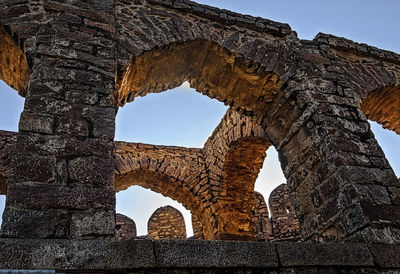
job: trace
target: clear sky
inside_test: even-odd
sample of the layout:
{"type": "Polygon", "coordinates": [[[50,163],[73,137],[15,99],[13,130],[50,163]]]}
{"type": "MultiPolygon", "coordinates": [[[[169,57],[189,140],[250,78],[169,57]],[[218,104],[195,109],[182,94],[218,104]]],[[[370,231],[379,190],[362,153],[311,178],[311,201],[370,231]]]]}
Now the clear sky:
{"type": "MultiPolygon", "coordinates": [[[[278,1],[262,0],[200,0],[197,2],[231,10],[241,13],[254,15],[289,24],[298,34],[301,39],[311,39],[319,32],[325,32],[400,53],[400,37],[397,30],[400,25],[400,0],[338,0],[334,1],[322,0],[282,0],[278,1]]],[[[184,85],[180,88],[159,94],[154,94],[141,98],[136,98],[135,101],[120,109],[117,118],[116,140],[194,147],[201,147],[225,113],[226,107],[221,103],[203,96],[184,85]]],[[[190,214],[179,204],[158,194],[139,187],[132,187],[127,190],[117,194],[117,211],[133,218],[138,228],[138,235],[146,234],[147,220],[158,207],[170,204],[184,213],[188,231],[191,235],[190,214]]],[[[23,99],[19,97],[15,91],[10,90],[0,82],[0,129],[17,131],[18,118],[23,106],[23,99]]],[[[267,151],[267,157],[256,183],[256,190],[260,191],[267,200],[271,190],[285,181],[279,165],[276,151],[272,148],[267,151]]],[[[400,175],[400,136],[390,131],[384,130],[378,125],[373,123],[372,128],[389,161],[399,177],[400,175]]],[[[0,213],[4,206],[4,196],[0,196],[0,213]]]]}

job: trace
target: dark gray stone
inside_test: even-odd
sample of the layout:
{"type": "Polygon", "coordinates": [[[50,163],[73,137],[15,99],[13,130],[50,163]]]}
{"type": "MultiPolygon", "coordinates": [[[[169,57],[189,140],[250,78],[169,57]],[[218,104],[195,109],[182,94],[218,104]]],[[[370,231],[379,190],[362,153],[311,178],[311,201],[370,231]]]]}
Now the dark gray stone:
{"type": "Polygon", "coordinates": [[[400,266],[400,246],[396,245],[370,245],[369,248],[372,254],[373,258],[375,262],[379,267],[386,268],[399,268],[400,266]]]}
{"type": "Polygon", "coordinates": [[[24,240],[10,239],[0,239],[0,269],[46,269],[69,270],[99,270],[103,271],[108,270],[121,270],[126,269],[149,268],[155,267],[155,261],[152,243],[146,240],[134,241],[136,240],[118,241],[102,239],[90,240],[36,240],[28,239],[24,240]]]}
{"type": "Polygon", "coordinates": [[[374,264],[372,257],[367,247],[367,246],[359,244],[323,244],[301,243],[281,243],[276,244],[281,266],[373,266],[374,264]]]}
{"type": "Polygon", "coordinates": [[[158,267],[176,267],[183,268],[198,267],[207,268],[216,267],[220,268],[239,267],[252,267],[256,268],[263,267],[278,267],[278,258],[273,244],[257,242],[232,242],[226,241],[174,240],[161,240],[154,242],[156,258],[158,267]]]}

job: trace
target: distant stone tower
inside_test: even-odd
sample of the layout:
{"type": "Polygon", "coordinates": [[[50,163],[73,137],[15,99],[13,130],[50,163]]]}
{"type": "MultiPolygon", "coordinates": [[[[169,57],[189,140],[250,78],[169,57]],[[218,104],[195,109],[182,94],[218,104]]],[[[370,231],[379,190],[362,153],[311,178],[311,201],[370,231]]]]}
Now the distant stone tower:
{"type": "Polygon", "coordinates": [[[282,184],[271,192],[269,199],[269,205],[271,212],[272,233],[275,240],[296,241],[300,239],[300,227],[299,222],[295,213],[294,208],[290,200],[289,193],[288,184],[282,184]]]}
{"type": "Polygon", "coordinates": [[[130,239],[136,237],[137,233],[136,226],[135,222],[130,218],[124,215],[118,213],[117,215],[116,213],[116,236],[117,240],[125,240],[130,239]]]}
{"type": "Polygon", "coordinates": [[[171,206],[166,206],[157,209],[150,218],[148,222],[148,235],[151,239],[155,240],[162,239],[186,239],[186,229],[184,219],[182,213],[173,207],[171,206]]]}
{"type": "Polygon", "coordinates": [[[272,231],[272,225],[269,216],[268,208],[264,198],[262,194],[258,192],[254,192],[254,198],[252,212],[252,221],[255,227],[255,231],[257,240],[269,240],[272,236],[271,237],[272,231]]]}

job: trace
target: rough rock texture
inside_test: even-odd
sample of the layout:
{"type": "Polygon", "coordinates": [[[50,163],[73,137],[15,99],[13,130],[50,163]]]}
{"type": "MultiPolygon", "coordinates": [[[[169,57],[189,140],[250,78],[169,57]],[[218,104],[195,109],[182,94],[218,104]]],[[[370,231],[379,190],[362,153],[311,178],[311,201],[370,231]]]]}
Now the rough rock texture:
{"type": "Polygon", "coordinates": [[[136,237],[137,233],[136,226],[135,222],[130,218],[124,215],[117,213],[116,216],[116,231],[115,235],[118,241],[119,240],[127,240],[136,237]]]}
{"type": "Polygon", "coordinates": [[[257,192],[254,192],[254,196],[252,212],[252,221],[255,225],[255,233],[257,240],[270,240],[272,237],[272,225],[271,220],[269,217],[268,207],[262,194],[257,192]]]}
{"type": "MultiPolygon", "coordinates": [[[[25,107],[21,116],[16,146],[12,152],[8,181],[7,200],[1,231],[3,237],[30,238],[62,238],[113,237],[115,231],[114,156],[113,144],[115,115],[117,108],[139,96],[172,88],[187,80],[200,92],[233,107],[201,150],[163,148],[173,155],[168,158],[163,152],[159,157],[165,160],[164,170],[156,170],[151,161],[135,162],[139,159],[150,159],[145,154],[157,149],[152,146],[138,158],[132,151],[123,158],[137,168],[118,169],[117,176],[151,178],[159,182],[171,179],[173,189],[182,182],[182,191],[193,205],[200,205],[193,214],[201,221],[206,239],[255,239],[255,229],[251,221],[254,181],[270,144],[277,149],[304,240],[325,242],[347,242],[400,243],[400,184],[373,135],[367,121],[367,116],[398,132],[398,98],[400,82],[400,55],[330,35],[318,34],[312,41],[300,40],[288,25],[225,11],[184,0],[107,0],[81,1],[39,0],[31,1],[7,0],[0,3],[1,45],[10,45],[9,50],[0,52],[0,77],[26,95],[25,107]],[[196,168],[197,179],[190,180],[185,168],[196,168]],[[18,77],[10,76],[10,70],[4,69],[4,62],[18,72],[18,77]]],[[[132,145],[132,150],[144,150],[138,145],[132,145]]]]}
{"type": "Polygon", "coordinates": [[[202,149],[162,146],[117,142],[115,146],[115,153],[117,161],[116,186],[117,191],[125,189],[133,185],[139,185],[160,193],[182,203],[201,222],[205,239],[255,239],[254,227],[251,221],[251,211],[253,204],[253,194],[254,184],[265,157],[265,152],[270,144],[264,132],[256,122],[247,116],[242,115],[230,108],[221,121],[202,149]]]}
{"type": "Polygon", "coordinates": [[[2,237],[37,238],[51,238],[114,237],[115,229],[115,204],[113,152],[114,125],[116,106],[113,96],[116,65],[115,54],[114,1],[108,0],[87,2],[71,1],[64,3],[53,1],[1,1],[0,6],[0,23],[11,33],[24,53],[31,70],[24,109],[21,115],[17,143],[12,154],[8,183],[7,204],[4,212],[1,233],[2,237]]]}
{"type": "Polygon", "coordinates": [[[192,217],[192,221],[193,237],[196,239],[201,239],[199,240],[205,239],[204,233],[204,229],[202,224],[200,220],[196,217],[198,216],[192,214],[191,217],[192,217]]]}
{"type": "Polygon", "coordinates": [[[268,200],[271,213],[272,233],[274,240],[287,241],[298,241],[301,237],[300,225],[296,216],[295,211],[290,199],[288,186],[286,184],[282,184],[276,188],[272,191],[268,200]]]}
{"type": "Polygon", "coordinates": [[[85,240],[13,239],[0,239],[0,258],[0,269],[7,269],[54,269],[62,273],[213,273],[382,273],[396,273],[400,271],[399,246],[389,245],[339,244],[282,243],[277,244],[256,242],[203,241],[189,240],[164,240],[160,241],[138,240],[125,240],[121,241],[98,239],[85,240]]]}
{"type": "MultiPolygon", "coordinates": [[[[188,178],[192,178],[200,173],[199,168],[199,159],[203,159],[201,150],[197,149],[189,149],[178,147],[170,147],[131,143],[119,142],[115,142],[115,154],[117,161],[116,170],[116,174],[132,174],[128,176],[117,176],[116,185],[116,191],[120,191],[134,185],[138,185],[146,187],[172,198],[180,202],[185,206],[192,211],[192,222],[196,239],[204,239],[204,229],[202,223],[198,218],[196,214],[199,208],[206,206],[202,192],[197,195],[193,195],[191,191],[185,191],[185,178],[181,181],[177,179],[185,172],[188,178]],[[155,176],[157,173],[167,175],[163,177],[155,176]],[[144,172],[147,168],[155,173],[144,172]]],[[[251,206],[252,217],[250,225],[254,226],[256,238],[259,240],[270,240],[274,239],[272,233],[272,225],[268,213],[268,208],[261,194],[254,192],[255,197],[253,200],[251,206]]],[[[223,119],[219,128],[215,131],[214,135],[223,136],[224,130],[229,132],[230,125],[237,125],[243,122],[242,127],[248,127],[253,131],[257,129],[249,120],[243,119],[241,120],[239,115],[229,109],[227,115],[231,115],[229,124],[226,124],[227,116],[223,119]]],[[[14,146],[17,135],[16,133],[0,131],[0,142],[7,144],[0,152],[4,159],[9,159],[11,150],[14,146]]],[[[0,186],[5,190],[6,187],[4,183],[6,181],[9,167],[9,161],[4,161],[0,168],[4,177],[3,183],[0,186]]],[[[287,199],[277,197],[281,202],[288,203],[287,199]]],[[[236,199],[236,208],[241,203],[242,199],[236,199]]],[[[216,215],[223,214],[224,209],[215,212],[216,215]]],[[[195,183],[199,183],[198,177],[195,177],[195,183]]],[[[254,174],[258,174],[258,170],[254,170],[254,174]]],[[[278,195],[283,194],[283,192],[277,192],[278,195]]],[[[275,241],[281,238],[275,237],[275,241]]],[[[117,214],[117,219],[121,216],[117,214]]],[[[234,135],[227,134],[229,137],[234,135]]],[[[263,155],[262,150],[259,154],[263,155]]],[[[235,217],[234,221],[239,218],[235,217]]],[[[217,156],[219,152],[215,152],[217,156]]],[[[254,176],[251,180],[255,180],[254,176]]],[[[280,205],[285,207],[285,204],[280,205]]]]}
{"type": "Polygon", "coordinates": [[[154,213],[153,213],[148,221],[148,237],[153,240],[168,239],[186,239],[186,228],[184,220],[182,213],[178,210],[171,206],[159,207],[154,213]]]}
{"type": "Polygon", "coordinates": [[[17,134],[13,132],[1,131],[0,134],[0,189],[0,194],[6,194],[7,183],[9,171],[9,167],[11,160],[11,153],[15,147],[17,136],[17,134]]]}

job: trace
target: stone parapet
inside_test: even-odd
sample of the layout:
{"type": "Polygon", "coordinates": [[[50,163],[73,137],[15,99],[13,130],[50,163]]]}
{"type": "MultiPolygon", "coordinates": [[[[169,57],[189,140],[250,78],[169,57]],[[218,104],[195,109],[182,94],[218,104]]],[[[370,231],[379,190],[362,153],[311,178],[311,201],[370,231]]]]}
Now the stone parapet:
{"type": "Polygon", "coordinates": [[[0,269],[54,269],[61,272],[80,273],[190,273],[194,270],[202,269],[203,273],[239,273],[257,271],[262,272],[275,271],[279,273],[305,272],[310,273],[335,272],[358,273],[362,272],[375,273],[395,273],[400,270],[400,247],[393,245],[334,244],[288,243],[234,242],[224,241],[168,240],[155,241],[145,240],[129,240],[121,241],[100,239],[84,240],[36,240],[0,239],[1,248],[0,253],[0,269]]]}

